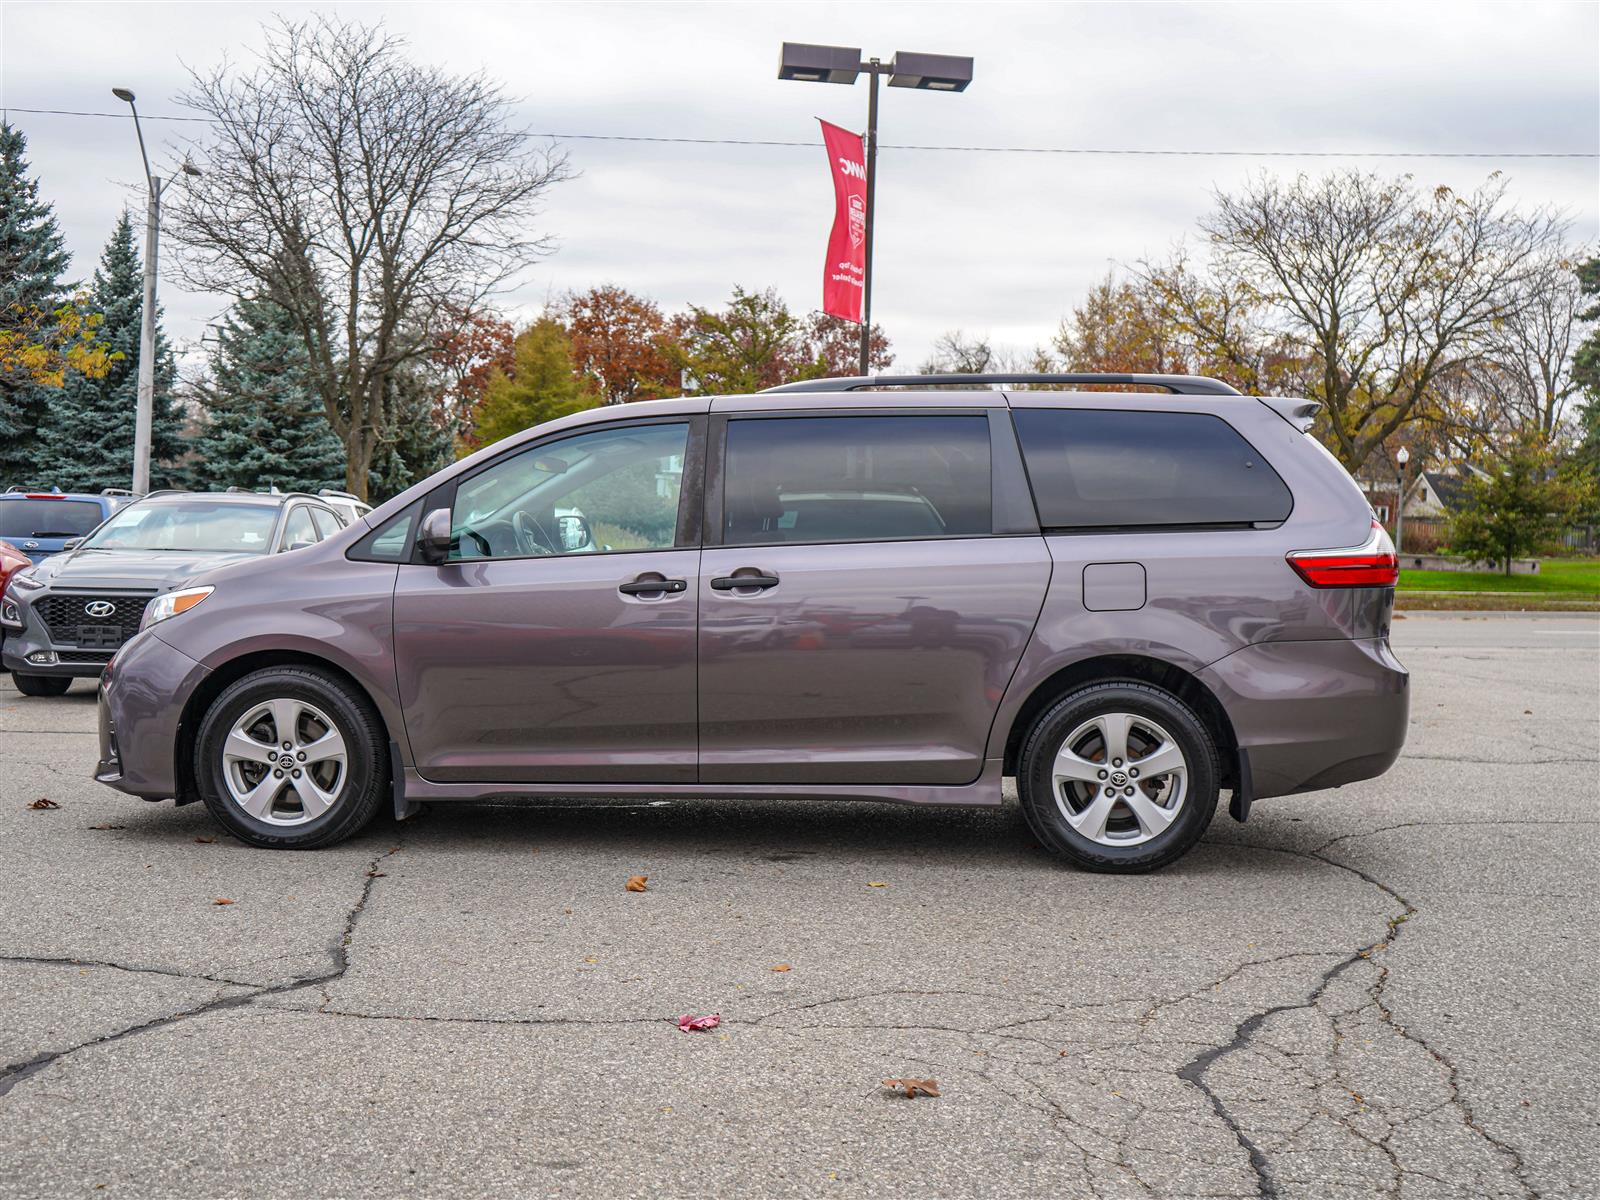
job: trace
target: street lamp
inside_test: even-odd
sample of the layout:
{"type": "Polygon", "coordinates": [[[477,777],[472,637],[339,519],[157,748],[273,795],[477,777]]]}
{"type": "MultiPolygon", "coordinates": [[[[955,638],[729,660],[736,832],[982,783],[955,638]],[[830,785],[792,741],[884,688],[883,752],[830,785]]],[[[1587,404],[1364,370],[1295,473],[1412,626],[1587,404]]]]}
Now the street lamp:
{"type": "Polygon", "coordinates": [[[1403,525],[1404,485],[1405,468],[1410,458],[1409,451],[1403,446],[1396,452],[1396,460],[1398,465],[1395,528],[1395,550],[1397,563],[1401,552],[1403,525]]]}
{"type": "MultiPolygon", "coordinates": [[[[136,495],[148,492],[149,484],[153,413],[158,236],[162,180],[154,175],[150,166],[135,103],[135,94],[127,88],[115,87],[111,90],[114,97],[128,104],[132,112],[146,177],[148,197],[147,204],[140,353],[139,357],[132,490],[136,495]]],[[[202,173],[187,160],[182,167],[184,174],[197,177],[202,173]]]]}
{"type": "Polygon", "coordinates": [[[900,51],[886,65],[878,58],[862,61],[860,48],[812,45],[786,42],[782,44],[778,77],[782,80],[853,85],[861,72],[869,76],[868,122],[865,143],[866,188],[865,213],[863,295],[859,369],[862,376],[869,374],[874,214],[876,180],[877,120],[879,76],[888,75],[889,86],[958,93],[966,88],[973,78],[973,58],[900,51]]]}

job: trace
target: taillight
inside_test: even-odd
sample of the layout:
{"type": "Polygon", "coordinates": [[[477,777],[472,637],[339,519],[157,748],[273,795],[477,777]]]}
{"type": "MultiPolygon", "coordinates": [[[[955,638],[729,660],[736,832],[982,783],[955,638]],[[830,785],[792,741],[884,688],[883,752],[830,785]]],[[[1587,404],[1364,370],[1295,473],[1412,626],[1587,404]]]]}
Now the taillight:
{"type": "Polygon", "coordinates": [[[1357,547],[1291,552],[1287,557],[1290,566],[1311,586],[1321,588],[1396,586],[1399,570],[1393,545],[1382,526],[1374,519],[1371,534],[1365,543],[1357,547]]]}

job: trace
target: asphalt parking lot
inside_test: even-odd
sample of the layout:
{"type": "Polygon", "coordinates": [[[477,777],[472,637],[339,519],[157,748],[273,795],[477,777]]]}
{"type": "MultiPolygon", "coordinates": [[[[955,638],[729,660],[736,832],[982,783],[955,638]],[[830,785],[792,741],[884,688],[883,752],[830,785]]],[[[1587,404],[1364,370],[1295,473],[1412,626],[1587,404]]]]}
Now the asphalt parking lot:
{"type": "Polygon", "coordinates": [[[642,1196],[1548,1197],[1600,1195],[1600,899],[1600,624],[1592,617],[1413,616],[1396,625],[1395,647],[1415,679],[1410,743],[1391,774],[1344,790],[1263,802],[1244,827],[1221,814],[1200,849],[1154,877],[1097,877],[1061,868],[1031,843],[1015,810],[961,812],[829,803],[724,802],[437,806],[401,826],[385,820],[351,843],[318,853],[254,852],[220,833],[200,806],[147,805],[92,784],[94,690],[81,682],[62,700],[24,698],[0,683],[0,1064],[0,1196],[642,1196]],[[879,1084],[886,1077],[937,1078],[939,1098],[900,1099],[879,1084]],[[718,1030],[680,1033],[679,1014],[721,1014],[718,1030]]]}

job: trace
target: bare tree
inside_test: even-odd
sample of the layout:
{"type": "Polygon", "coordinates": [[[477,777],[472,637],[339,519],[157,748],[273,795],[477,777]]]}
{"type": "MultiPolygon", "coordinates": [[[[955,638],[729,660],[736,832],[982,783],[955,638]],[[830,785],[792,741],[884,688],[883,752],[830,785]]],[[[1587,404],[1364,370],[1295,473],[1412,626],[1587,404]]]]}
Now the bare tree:
{"type": "Polygon", "coordinates": [[[1491,389],[1500,420],[1517,434],[1534,434],[1547,445],[1561,435],[1566,403],[1578,388],[1571,376],[1572,359],[1579,337],[1579,314],[1582,298],[1575,268],[1577,258],[1564,243],[1556,242],[1539,258],[1522,283],[1511,312],[1490,330],[1486,339],[1485,386],[1491,389]]]}
{"type": "Polygon", "coordinates": [[[406,59],[403,42],[380,29],[319,17],[267,27],[267,46],[252,70],[193,73],[184,102],[211,119],[214,133],[194,148],[204,173],[179,194],[170,214],[186,283],[201,289],[266,297],[292,316],[310,357],[312,374],[329,421],[347,447],[347,487],[364,498],[375,452],[396,434],[385,427],[385,399],[396,371],[461,335],[462,320],[550,246],[531,232],[544,191],[569,175],[564,157],[550,147],[536,147],[511,121],[510,103],[501,88],[480,75],[459,77],[406,59]]]}
{"type": "Polygon", "coordinates": [[[1219,193],[1215,212],[1202,223],[1214,250],[1212,295],[1230,296],[1265,315],[1269,325],[1290,340],[1307,362],[1307,391],[1325,404],[1330,444],[1345,466],[1355,470],[1401,426],[1434,413],[1442,398],[1440,383],[1451,371],[1482,357],[1488,336],[1522,308],[1546,250],[1563,237],[1563,221],[1548,209],[1520,215],[1505,202],[1505,185],[1495,177],[1469,195],[1442,188],[1421,195],[1407,176],[1390,181],[1355,171],[1313,181],[1301,176],[1288,185],[1262,175],[1236,194],[1219,193]]]}

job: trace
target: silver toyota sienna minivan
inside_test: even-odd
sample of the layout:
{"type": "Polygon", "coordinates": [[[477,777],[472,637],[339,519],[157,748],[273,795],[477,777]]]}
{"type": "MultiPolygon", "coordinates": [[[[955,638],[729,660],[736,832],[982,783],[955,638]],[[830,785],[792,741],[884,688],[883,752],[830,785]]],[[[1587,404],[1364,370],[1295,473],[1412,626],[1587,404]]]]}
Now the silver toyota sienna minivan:
{"type": "Polygon", "coordinates": [[[1038,840],[1068,861],[1091,870],[1137,872],[1171,863],[1203,836],[1224,790],[1237,820],[1260,798],[1339,786],[1383,773],[1398,757],[1407,727],[1408,677],[1387,644],[1398,564],[1354,481],[1308,432],[1318,407],[1309,401],[1253,398],[1195,376],[899,376],[815,381],[748,396],[690,397],[596,409],[538,426],[459,461],[313,547],[208,571],[155,598],[101,679],[99,780],[141,798],[201,801],[234,836],[261,847],[319,847],[350,837],[388,803],[403,818],[421,803],[501,797],[803,797],[998,806],[1009,775],[1038,840]]]}

